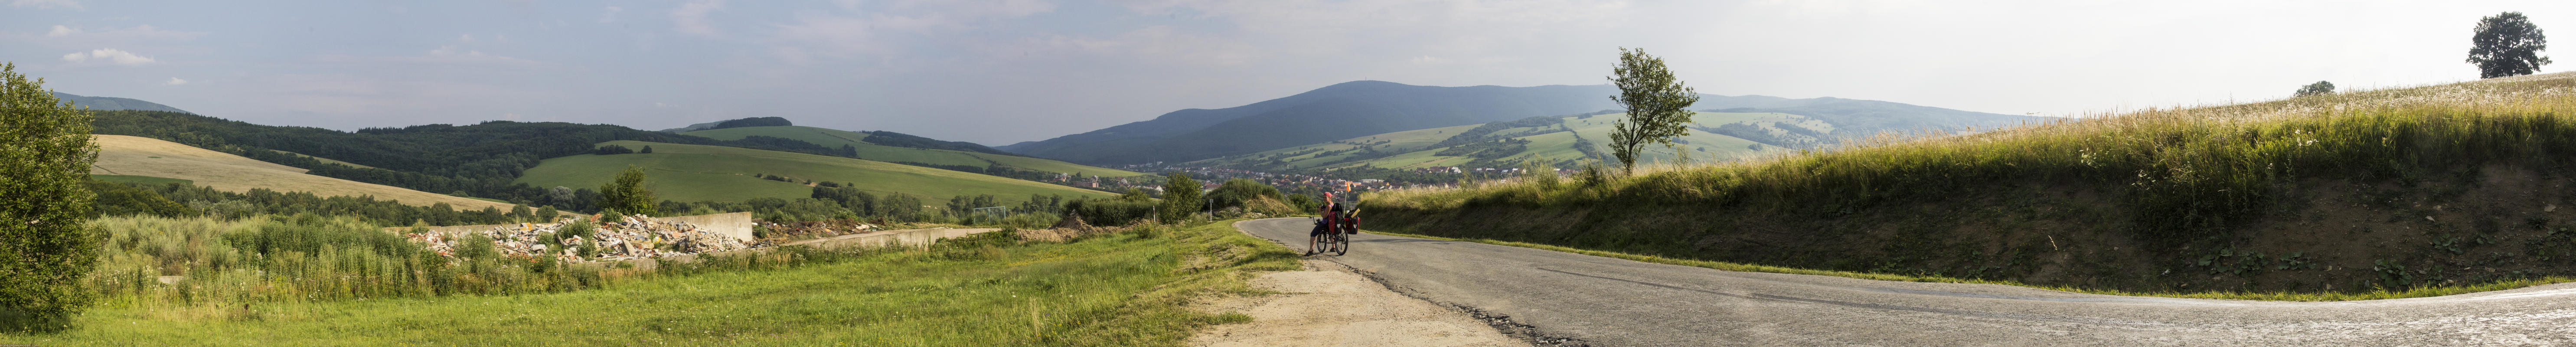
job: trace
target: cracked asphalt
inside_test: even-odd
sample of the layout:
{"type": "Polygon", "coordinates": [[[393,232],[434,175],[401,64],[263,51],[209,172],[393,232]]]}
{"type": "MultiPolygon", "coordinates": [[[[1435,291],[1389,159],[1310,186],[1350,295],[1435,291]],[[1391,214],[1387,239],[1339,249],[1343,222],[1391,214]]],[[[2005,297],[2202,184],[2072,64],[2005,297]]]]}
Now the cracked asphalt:
{"type": "MultiPolygon", "coordinates": [[[[2576,346],[2576,283],[2428,298],[2312,303],[2134,297],[2072,293],[2002,285],[1898,282],[1824,276],[1725,271],[1486,244],[1362,234],[1354,237],[1350,255],[1312,257],[1346,265],[1403,294],[1468,311],[1522,340],[1546,344],[1612,346],[2506,346],[2576,346]]],[[[1309,218],[1274,218],[1238,223],[1246,232],[1303,250],[1309,218]]]]}

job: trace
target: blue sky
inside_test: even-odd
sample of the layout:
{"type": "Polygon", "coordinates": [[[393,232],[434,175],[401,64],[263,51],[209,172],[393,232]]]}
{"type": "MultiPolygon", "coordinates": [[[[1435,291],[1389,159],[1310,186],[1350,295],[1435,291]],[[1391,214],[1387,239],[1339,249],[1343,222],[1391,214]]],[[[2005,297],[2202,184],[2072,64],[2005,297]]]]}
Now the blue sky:
{"type": "Polygon", "coordinates": [[[2476,18],[2507,10],[2527,12],[2542,29],[2576,30],[2576,5],[2547,1],[2333,2],[1797,1],[1277,0],[980,1],[244,1],[0,0],[0,57],[59,91],[80,95],[132,97],[233,120],[337,129],[508,120],[615,124],[650,130],[739,117],[782,116],[806,125],[853,130],[886,130],[998,145],[1088,131],[1181,109],[1233,107],[1346,81],[1372,79],[1424,86],[1601,84],[1618,47],[1642,47],[1667,58],[1682,78],[1706,93],[1874,99],[1995,113],[2073,116],[2137,108],[2279,98],[2307,83],[2325,79],[2347,88],[2408,86],[2474,79],[2475,69],[2462,61],[2476,18]]]}

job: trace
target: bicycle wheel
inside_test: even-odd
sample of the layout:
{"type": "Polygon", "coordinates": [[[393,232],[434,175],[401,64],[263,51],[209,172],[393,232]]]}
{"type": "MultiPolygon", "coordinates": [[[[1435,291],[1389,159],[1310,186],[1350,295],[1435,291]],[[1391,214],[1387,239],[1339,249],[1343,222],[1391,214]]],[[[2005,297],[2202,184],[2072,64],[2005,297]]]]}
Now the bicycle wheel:
{"type": "Polygon", "coordinates": [[[1336,234],[1333,238],[1335,241],[1335,255],[1343,255],[1348,252],[1350,245],[1348,234],[1336,234]]]}

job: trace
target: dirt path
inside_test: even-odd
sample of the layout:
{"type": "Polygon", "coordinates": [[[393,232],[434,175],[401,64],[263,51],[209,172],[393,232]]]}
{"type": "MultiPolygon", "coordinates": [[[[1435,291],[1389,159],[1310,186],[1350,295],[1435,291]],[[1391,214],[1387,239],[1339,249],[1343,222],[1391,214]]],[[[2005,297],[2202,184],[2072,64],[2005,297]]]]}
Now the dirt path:
{"type": "Polygon", "coordinates": [[[1195,335],[1189,343],[1193,346],[1229,347],[1238,346],[1526,346],[1465,313],[1401,295],[1338,264],[1310,259],[1303,262],[1305,270],[1267,273],[1251,281],[1252,287],[1285,293],[1260,297],[1227,298],[1197,308],[1207,312],[1238,312],[1254,317],[1252,322],[1216,326],[1195,335]]]}

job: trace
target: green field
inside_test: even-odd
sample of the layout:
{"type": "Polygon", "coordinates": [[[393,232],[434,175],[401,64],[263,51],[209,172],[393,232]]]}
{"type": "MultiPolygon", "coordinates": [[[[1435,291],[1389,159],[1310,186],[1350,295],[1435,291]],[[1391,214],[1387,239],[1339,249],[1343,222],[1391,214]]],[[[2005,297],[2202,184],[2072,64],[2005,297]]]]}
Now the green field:
{"type": "Polygon", "coordinates": [[[124,183],[155,185],[170,183],[193,184],[192,180],[159,177],[126,175],[110,175],[92,174],[91,177],[102,181],[124,183]]]}
{"type": "Polygon", "coordinates": [[[771,259],[752,266],[739,257],[709,261],[729,263],[691,275],[659,274],[618,281],[598,289],[543,294],[318,300],[192,303],[119,295],[75,318],[72,330],[45,334],[0,333],[0,342],[60,346],[250,345],[257,346],[796,346],[829,345],[894,346],[1178,346],[1198,327],[1247,320],[1244,315],[1199,313],[1183,306],[1204,295],[1258,295],[1243,282],[1256,272],[1297,270],[1297,256],[1286,248],[1234,231],[1226,221],[1185,228],[1165,227],[1090,237],[1066,243],[1020,242],[1004,233],[947,242],[926,251],[870,252],[835,260],[805,261],[771,259]]]}
{"type": "Polygon", "coordinates": [[[1113,177],[1141,176],[1147,174],[1135,172],[1088,166],[1048,159],[951,150],[898,147],[873,144],[864,141],[869,135],[865,133],[801,126],[769,126],[729,128],[686,132],[681,134],[725,140],[735,140],[757,135],[799,140],[833,148],[847,145],[855,148],[859,158],[888,162],[912,162],[942,165],[956,165],[988,167],[997,164],[1038,171],[1113,177]]]}
{"type": "Polygon", "coordinates": [[[610,140],[599,145],[618,145],[634,148],[653,146],[655,154],[579,155],[546,159],[514,181],[540,187],[594,188],[609,182],[615,174],[631,165],[645,167],[648,177],[646,187],[663,199],[678,201],[736,201],[766,197],[791,199],[811,196],[811,186],[761,179],[754,175],[769,174],[800,180],[841,182],[879,193],[906,193],[938,201],[957,196],[992,194],[1007,202],[1018,202],[1033,194],[1050,195],[1108,197],[1111,193],[994,176],[857,159],[731,147],[610,140]]]}

